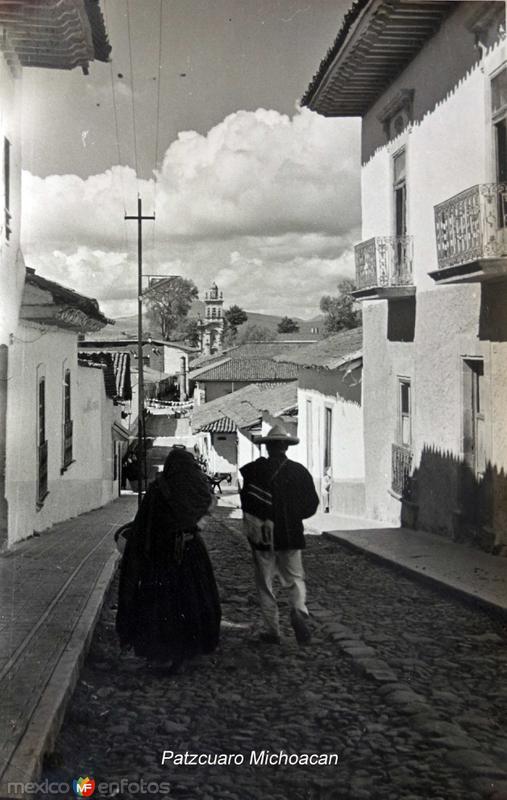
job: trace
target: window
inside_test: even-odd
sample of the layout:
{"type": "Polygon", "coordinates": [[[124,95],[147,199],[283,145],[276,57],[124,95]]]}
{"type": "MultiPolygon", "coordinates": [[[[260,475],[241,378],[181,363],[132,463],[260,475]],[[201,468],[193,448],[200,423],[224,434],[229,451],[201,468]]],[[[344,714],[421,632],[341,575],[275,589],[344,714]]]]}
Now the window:
{"type": "Polygon", "coordinates": [[[406,447],[410,447],[412,442],[411,405],[411,382],[407,379],[399,379],[399,415],[398,432],[399,444],[406,447]]]}
{"type": "Polygon", "coordinates": [[[313,412],[311,400],[306,400],[306,438],[307,460],[307,467],[311,472],[313,465],[313,459],[312,455],[313,449],[313,423],[312,414],[313,412]]]}
{"type": "Polygon", "coordinates": [[[216,317],[216,307],[213,306],[211,310],[211,317],[214,318],[216,317]]]}
{"type": "Polygon", "coordinates": [[[62,440],[63,444],[62,461],[62,466],[61,473],[69,467],[73,460],[73,423],[71,417],[71,373],[70,369],[64,369],[63,394],[63,431],[62,440]]]}
{"type": "Polygon", "coordinates": [[[4,137],[4,164],[3,168],[4,186],[4,204],[5,226],[5,237],[7,241],[10,239],[11,229],[10,197],[10,150],[11,146],[8,139],[4,137]]]}
{"type": "Polygon", "coordinates": [[[507,115],[503,119],[495,124],[495,142],[496,152],[497,182],[502,183],[507,182],[507,115]]]}
{"type": "Polygon", "coordinates": [[[412,410],[411,381],[407,378],[398,378],[398,416],[396,442],[392,444],[391,489],[396,497],[406,500],[410,499],[412,488],[411,484],[412,454],[412,410]]]}
{"type": "Polygon", "coordinates": [[[493,116],[494,115],[507,112],[507,68],[503,68],[497,75],[492,78],[491,85],[492,109],[493,116]]]}
{"type": "Polygon", "coordinates": [[[465,462],[477,477],[481,477],[485,473],[486,464],[484,396],[484,363],[482,359],[464,359],[463,390],[463,446],[465,462]]]}
{"type": "Polygon", "coordinates": [[[406,177],[406,151],[402,148],[393,158],[394,229],[395,229],[394,255],[395,267],[395,274],[394,279],[403,282],[401,278],[406,262],[406,245],[407,225],[407,205],[406,198],[407,194],[406,177]]]}
{"type": "Polygon", "coordinates": [[[48,446],[46,438],[46,381],[44,375],[38,378],[37,400],[38,406],[37,431],[37,447],[38,463],[37,486],[37,505],[41,507],[48,492],[48,446]]]}
{"type": "Polygon", "coordinates": [[[382,124],[387,140],[395,139],[403,130],[409,126],[413,118],[413,102],[415,93],[413,89],[401,89],[385,106],[381,111],[377,118],[382,124]]]}
{"type": "Polygon", "coordinates": [[[44,443],[45,439],[45,424],[46,420],[45,399],[45,377],[41,377],[39,380],[38,393],[38,444],[40,445],[44,443]]]}
{"type": "Polygon", "coordinates": [[[323,472],[325,473],[327,469],[331,467],[332,449],[332,408],[326,406],[324,409],[324,451],[323,472]]]}
{"type": "MultiPolygon", "coordinates": [[[[507,69],[506,67],[491,80],[492,115],[496,180],[497,184],[507,184],[507,69]]],[[[498,192],[498,228],[507,228],[507,185],[498,192]]]]}
{"type": "Polygon", "coordinates": [[[394,155],[393,160],[393,180],[394,202],[395,228],[395,236],[400,237],[405,236],[407,231],[406,218],[406,152],[404,148],[394,155]]]}

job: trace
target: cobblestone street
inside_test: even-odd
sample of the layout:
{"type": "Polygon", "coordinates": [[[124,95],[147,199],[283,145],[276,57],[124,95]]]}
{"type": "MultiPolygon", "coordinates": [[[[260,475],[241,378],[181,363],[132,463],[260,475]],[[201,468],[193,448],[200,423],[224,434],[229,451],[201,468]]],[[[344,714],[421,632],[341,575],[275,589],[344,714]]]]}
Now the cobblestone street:
{"type": "MultiPolygon", "coordinates": [[[[305,561],[314,638],[311,648],[297,648],[290,626],[285,598],[281,603],[284,639],[281,647],[260,645],[255,641],[260,622],[249,550],[236,521],[226,519],[227,510],[219,508],[205,535],[221,593],[223,612],[221,645],[214,654],[189,662],[179,676],[156,675],[132,655],[120,657],[114,627],[115,584],[105,606],[88,658],[53,752],[47,759],[43,779],[67,781],[89,774],[95,781],[168,782],[171,789],[150,796],[206,800],[430,800],[474,800],[507,798],[507,640],[502,622],[485,612],[416,582],[322,537],[308,537],[305,561]],[[339,765],[293,765],[266,766],[250,764],[250,752],[339,754],[339,765]],[[244,764],[226,766],[161,764],[164,749],[179,753],[243,753],[244,764]]],[[[117,797],[141,797],[140,791],[118,791],[117,797]]]]}

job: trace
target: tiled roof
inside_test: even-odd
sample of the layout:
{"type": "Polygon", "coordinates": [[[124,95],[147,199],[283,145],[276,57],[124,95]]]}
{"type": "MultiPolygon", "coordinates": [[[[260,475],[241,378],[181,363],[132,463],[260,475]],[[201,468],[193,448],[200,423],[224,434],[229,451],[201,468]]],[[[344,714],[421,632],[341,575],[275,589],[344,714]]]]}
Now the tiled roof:
{"type": "Polygon", "coordinates": [[[290,356],[279,356],[276,360],[289,359],[294,366],[313,367],[327,369],[335,369],[351,359],[362,356],[362,327],[346,330],[330,336],[304,349],[298,354],[294,354],[290,356]]]}
{"type": "Polygon", "coordinates": [[[296,351],[321,338],[317,336],[305,337],[301,335],[287,334],[278,336],[276,341],[262,342],[250,342],[228,348],[211,355],[201,355],[193,360],[191,366],[195,369],[215,363],[225,358],[239,359],[242,358],[272,358],[275,356],[291,352],[296,351]]]}
{"type": "Polygon", "coordinates": [[[207,425],[220,419],[226,416],[231,419],[240,427],[248,426],[256,423],[260,417],[259,411],[250,404],[247,398],[252,395],[256,385],[250,385],[232,393],[195,407],[191,415],[191,424],[194,431],[201,430],[207,425]]]}
{"type": "Polygon", "coordinates": [[[106,396],[112,399],[116,399],[118,395],[114,368],[111,354],[105,353],[87,353],[78,352],[78,362],[79,366],[94,368],[100,368],[103,372],[106,396]]]}
{"type": "Polygon", "coordinates": [[[205,382],[209,381],[228,382],[236,381],[240,382],[281,381],[289,381],[297,378],[297,369],[292,363],[280,363],[268,358],[249,358],[239,359],[227,358],[222,361],[189,373],[189,378],[205,382]]]}
{"type": "Polygon", "coordinates": [[[125,352],[116,352],[111,354],[116,383],[116,388],[118,397],[124,400],[130,400],[132,397],[131,382],[130,359],[130,354],[125,352]]]}
{"type": "Polygon", "coordinates": [[[35,273],[35,270],[27,267],[25,277],[25,285],[34,287],[50,294],[54,303],[58,305],[74,308],[80,311],[90,319],[95,320],[105,325],[111,322],[100,310],[98,303],[95,299],[89,298],[78,293],[53,281],[48,280],[35,273]]]}
{"type": "Polygon", "coordinates": [[[222,433],[234,433],[237,431],[237,427],[236,423],[229,418],[225,416],[223,416],[203,426],[200,430],[205,432],[222,433]]]}
{"type": "Polygon", "coordinates": [[[232,350],[225,350],[210,354],[196,354],[196,357],[190,356],[190,366],[192,370],[199,369],[204,366],[205,367],[222,360],[230,356],[232,350]]]}
{"type": "Polygon", "coordinates": [[[192,368],[189,372],[189,379],[196,379],[205,374],[214,366],[217,366],[228,363],[232,360],[227,356],[221,354],[220,358],[211,362],[211,364],[207,363],[196,368],[192,368]]]}
{"type": "Polygon", "coordinates": [[[95,367],[99,366],[103,368],[107,396],[115,399],[130,400],[132,396],[131,385],[130,356],[128,353],[120,353],[92,352],[87,351],[78,353],[78,363],[82,366],[86,366],[95,367]]]}
{"type": "Polygon", "coordinates": [[[237,391],[196,407],[193,412],[191,421],[193,431],[204,430],[204,426],[228,416],[239,428],[249,427],[257,423],[262,417],[263,412],[266,411],[275,416],[295,407],[297,403],[297,381],[280,384],[273,384],[265,383],[249,385],[237,391]]]}
{"type": "MultiPolygon", "coordinates": [[[[312,332],[308,330],[300,330],[293,332],[276,334],[276,344],[285,343],[291,346],[298,344],[308,344],[314,341],[317,341],[323,338],[323,334],[319,332],[312,332]]],[[[323,323],[315,323],[315,327],[319,330],[323,329],[323,323]]]]}

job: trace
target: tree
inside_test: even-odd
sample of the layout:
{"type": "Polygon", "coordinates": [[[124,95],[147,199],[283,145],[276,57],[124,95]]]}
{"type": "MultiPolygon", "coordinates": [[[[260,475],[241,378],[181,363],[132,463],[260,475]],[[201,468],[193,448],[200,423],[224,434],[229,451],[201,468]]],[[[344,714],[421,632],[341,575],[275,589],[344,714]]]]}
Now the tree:
{"type": "Polygon", "coordinates": [[[189,319],[186,319],[183,324],[182,331],[184,339],[190,347],[198,347],[200,343],[200,333],[197,319],[193,318],[189,319]]]}
{"type": "Polygon", "coordinates": [[[327,295],[322,297],[320,303],[320,309],[327,315],[324,325],[327,333],[332,333],[347,329],[355,328],[361,325],[361,311],[355,308],[356,304],[351,293],[357,288],[351,279],[344,279],[339,282],[337,286],[339,294],[335,297],[327,295]]]}
{"type": "Polygon", "coordinates": [[[244,344],[250,342],[259,342],[272,341],[274,337],[273,331],[266,327],[254,324],[250,324],[241,330],[238,335],[236,341],[237,344],[244,344]]]}
{"type": "Polygon", "coordinates": [[[145,296],[146,303],[148,307],[148,318],[160,327],[163,340],[169,340],[172,332],[181,327],[187,316],[193,300],[198,297],[198,290],[193,281],[177,276],[171,276],[160,282],[160,285],[154,284],[148,291],[145,296]]]}
{"type": "Polygon", "coordinates": [[[225,311],[223,316],[224,320],[224,338],[232,342],[236,336],[238,327],[248,320],[248,315],[242,308],[237,305],[233,305],[225,311]]]}
{"type": "Polygon", "coordinates": [[[279,333],[290,333],[299,331],[299,325],[291,318],[285,316],[278,324],[277,328],[279,333]]]}

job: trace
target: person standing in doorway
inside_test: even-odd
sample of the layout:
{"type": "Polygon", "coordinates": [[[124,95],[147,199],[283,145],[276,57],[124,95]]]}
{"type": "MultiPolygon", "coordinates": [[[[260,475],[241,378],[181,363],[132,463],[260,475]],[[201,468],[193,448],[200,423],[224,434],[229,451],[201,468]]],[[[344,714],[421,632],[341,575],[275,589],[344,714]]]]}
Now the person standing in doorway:
{"type": "Polygon", "coordinates": [[[254,563],[256,584],[265,630],[259,637],[263,643],[280,644],[279,611],[273,588],[273,580],[277,574],[283,586],[289,590],[291,611],[290,619],[298,644],[305,645],[312,641],[308,620],[309,616],[306,604],[306,589],[301,550],[305,547],[303,520],[312,516],[316,512],[319,502],[312,477],[304,466],[288,459],[286,453],[289,446],[297,444],[299,439],[289,434],[279,426],[274,426],[265,437],[256,437],[255,442],[266,446],[268,457],[261,457],[241,468],[243,483],[240,493],[245,531],[251,545],[254,563]]]}

